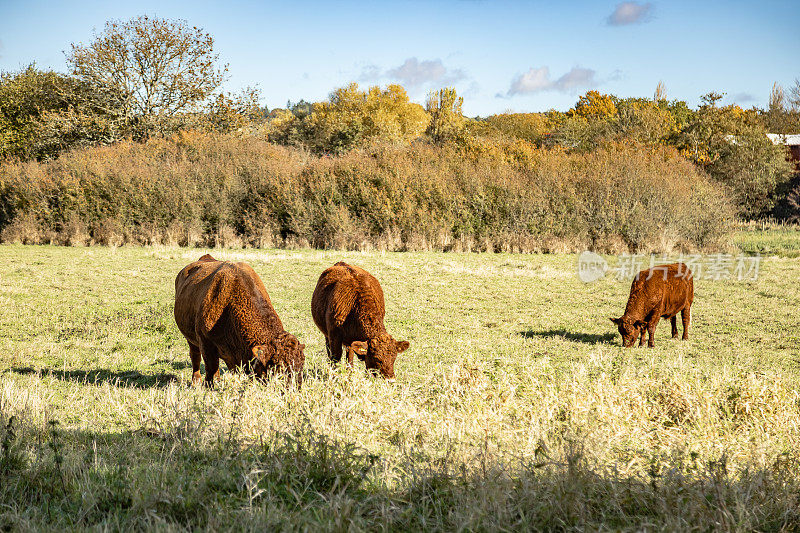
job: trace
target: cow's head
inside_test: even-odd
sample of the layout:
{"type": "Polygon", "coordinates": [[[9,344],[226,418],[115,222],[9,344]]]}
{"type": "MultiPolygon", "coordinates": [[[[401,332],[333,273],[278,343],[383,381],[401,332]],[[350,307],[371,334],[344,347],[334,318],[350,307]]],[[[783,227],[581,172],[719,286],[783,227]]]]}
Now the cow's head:
{"type": "Polygon", "coordinates": [[[619,333],[621,334],[624,347],[631,347],[641,335],[647,324],[646,322],[639,320],[633,320],[624,316],[623,317],[610,319],[613,323],[617,325],[619,333]]]}
{"type": "Polygon", "coordinates": [[[265,377],[270,373],[277,370],[295,374],[298,384],[300,383],[305,357],[303,352],[305,345],[300,343],[294,335],[284,332],[268,343],[254,346],[252,350],[254,358],[253,370],[256,376],[265,377]]]}
{"type": "Polygon", "coordinates": [[[394,367],[394,363],[398,354],[403,352],[409,348],[409,341],[397,341],[387,333],[383,333],[378,336],[371,338],[366,341],[354,341],[350,347],[358,358],[364,360],[367,370],[373,373],[378,373],[387,379],[394,380],[395,376],[394,367]]]}

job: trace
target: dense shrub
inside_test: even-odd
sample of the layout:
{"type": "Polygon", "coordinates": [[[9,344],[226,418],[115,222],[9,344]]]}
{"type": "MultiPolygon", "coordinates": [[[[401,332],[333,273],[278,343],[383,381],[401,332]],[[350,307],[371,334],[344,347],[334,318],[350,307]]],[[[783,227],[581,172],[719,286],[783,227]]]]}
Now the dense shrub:
{"type": "Polygon", "coordinates": [[[723,191],[673,150],[614,144],[584,155],[537,149],[522,141],[440,146],[420,142],[407,146],[380,146],[332,157],[319,157],[251,138],[215,135],[181,134],[176,137],[69,152],[53,162],[5,163],[0,180],[0,227],[4,241],[119,244],[150,243],[348,248],[505,250],[524,251],[577,250],[586,247],[610,251],[714,248],[722,244],[729,230],[733,211],[723,191]]]}

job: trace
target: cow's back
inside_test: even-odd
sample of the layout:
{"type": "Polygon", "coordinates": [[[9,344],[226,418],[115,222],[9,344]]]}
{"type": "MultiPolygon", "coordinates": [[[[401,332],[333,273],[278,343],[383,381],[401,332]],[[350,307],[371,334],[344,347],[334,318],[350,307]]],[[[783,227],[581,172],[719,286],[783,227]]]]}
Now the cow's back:
{"type": "Polygon", "coordinates": [[[693,274],[684,263],[678,263],[670,266],[671,267],[667,281],[665,291],[665,309],[671,313],[676,313],[686,307],[690,307],[693,300],[693,274]]]}
{"type": "Polygon", "coordinates": [[[189,264],[180,271],[175,280],[175,301],[174,312],[176,323],[180,331],[189,339],[197,341],[197,324],[203,303],[210,291],[221,270],[225,268],[225,263],[215,260],[209,255],[205,255],[197,261],[189,264]]]}
{"type": "Polygon", "coordinates": [[[340,262],[325,270],[320,277],[312,297],[312,316],[317,326],[325,335],[329,334],[331,329],[337,327],[345,327],[348,318],[362,322],[366,315],[382,323],[385,313],[385,305],[383,292],[377,279],[362,268],[340,262]]]}
{"type": "Polygon", "coordinates": [[[638,310],[637,315],[647,315],[651,310],[659,308],[664,316],[674,315],[685,307],[690,306],[693,299],[693,275],[690,269],[684,263],[665,264],[642,271],[633,282],[626,311],[638,310]]]}

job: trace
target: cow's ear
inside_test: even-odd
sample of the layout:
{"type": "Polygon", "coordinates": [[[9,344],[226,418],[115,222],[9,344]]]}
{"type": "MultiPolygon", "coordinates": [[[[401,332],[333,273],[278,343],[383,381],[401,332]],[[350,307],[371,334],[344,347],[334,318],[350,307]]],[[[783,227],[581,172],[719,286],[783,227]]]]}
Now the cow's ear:
{"type": "Polygon", "coordinates": [[[639,320],[638,320],[634,323],[634,327],[637,329],[643,329],[647,324],[647,322],[639,320]]]}
{"type": "Polygon", "coordinates": [[[405,351],[409,348],[410,344],[408,341],[398,341],[400,342],[396,342],[396,346],[398,354],[399,353],[401,353],[405,351]]]}
{"type": "Polygon", "coordinates": [[[367,342],[363,341],[355,341],[351,343],[351,348],[356,355],[362,356],[366,356],[368,350],[368,346],[367,342]]]}
{"type": "Polygon", "coordinates": [[[611,322],[618,325],[621,323],[621,318],[610,318],[611,322]]]}
{"type": "Polygon", "coordinates": [[[257,345],[252,348],[252,352],[254,357],[263,364],[266,365],[268,357],[268,351],[267,346],[263,345],[257,345]]]}

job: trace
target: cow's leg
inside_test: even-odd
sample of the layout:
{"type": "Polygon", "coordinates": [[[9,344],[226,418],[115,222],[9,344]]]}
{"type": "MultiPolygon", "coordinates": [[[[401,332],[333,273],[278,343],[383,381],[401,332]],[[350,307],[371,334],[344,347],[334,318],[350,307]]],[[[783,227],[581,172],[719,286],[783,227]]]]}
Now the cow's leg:
{"type": "Polygon", "coordinates": [[[673,340],[678,338],[677,318],[677,314],[671,317],[671,330],[673,340]]]}
{"type": "Polygon", "coordinates": [[[648,341],[648,347],[654,347],[654,337],[657,325],[660,319],[660,315],[655,314],[648,323],[647,328],[649,336],[648,341]]]}
{"type": "Polygon", "coordinates": [[[332,334],[329,341],[329,357],[332,363],[335,364],[340,362],[342,357],[342,340],[339,336],[332,334]]]}
{"type": "Polygon", "coordinates": [[[219,353],[215,345],[207,340],[202,342],[201,347],[201,351],[204,363],[205,363],[205,385],[210,388],[213,388],[213,383],[215,379],[219,377],[219,353]]]}
{"type": "MultiPolygon", "coordinates": [[[[639,347],[641,347],[644,345],[647,328],[643,327],[642,327],[639,334],[640,336],[639,343],[639,347]]],[[[635,338],[634,341],[635,343],[635,338]]]]}
{"type": "Polygon", "coordinates": [[[192,385],[196,384],[201,380],[200,371],[201,355],[199,347],[194,345],[190,343],[189,345],[191,364],[192,362],[192,385]]]}
{"type": "Polygon", "coordinates": [[[683,333],[682,340],[688,340],[688,331],[690,320],[690,307],[687,306],[681,311],[683,328],[683,333]]]}

